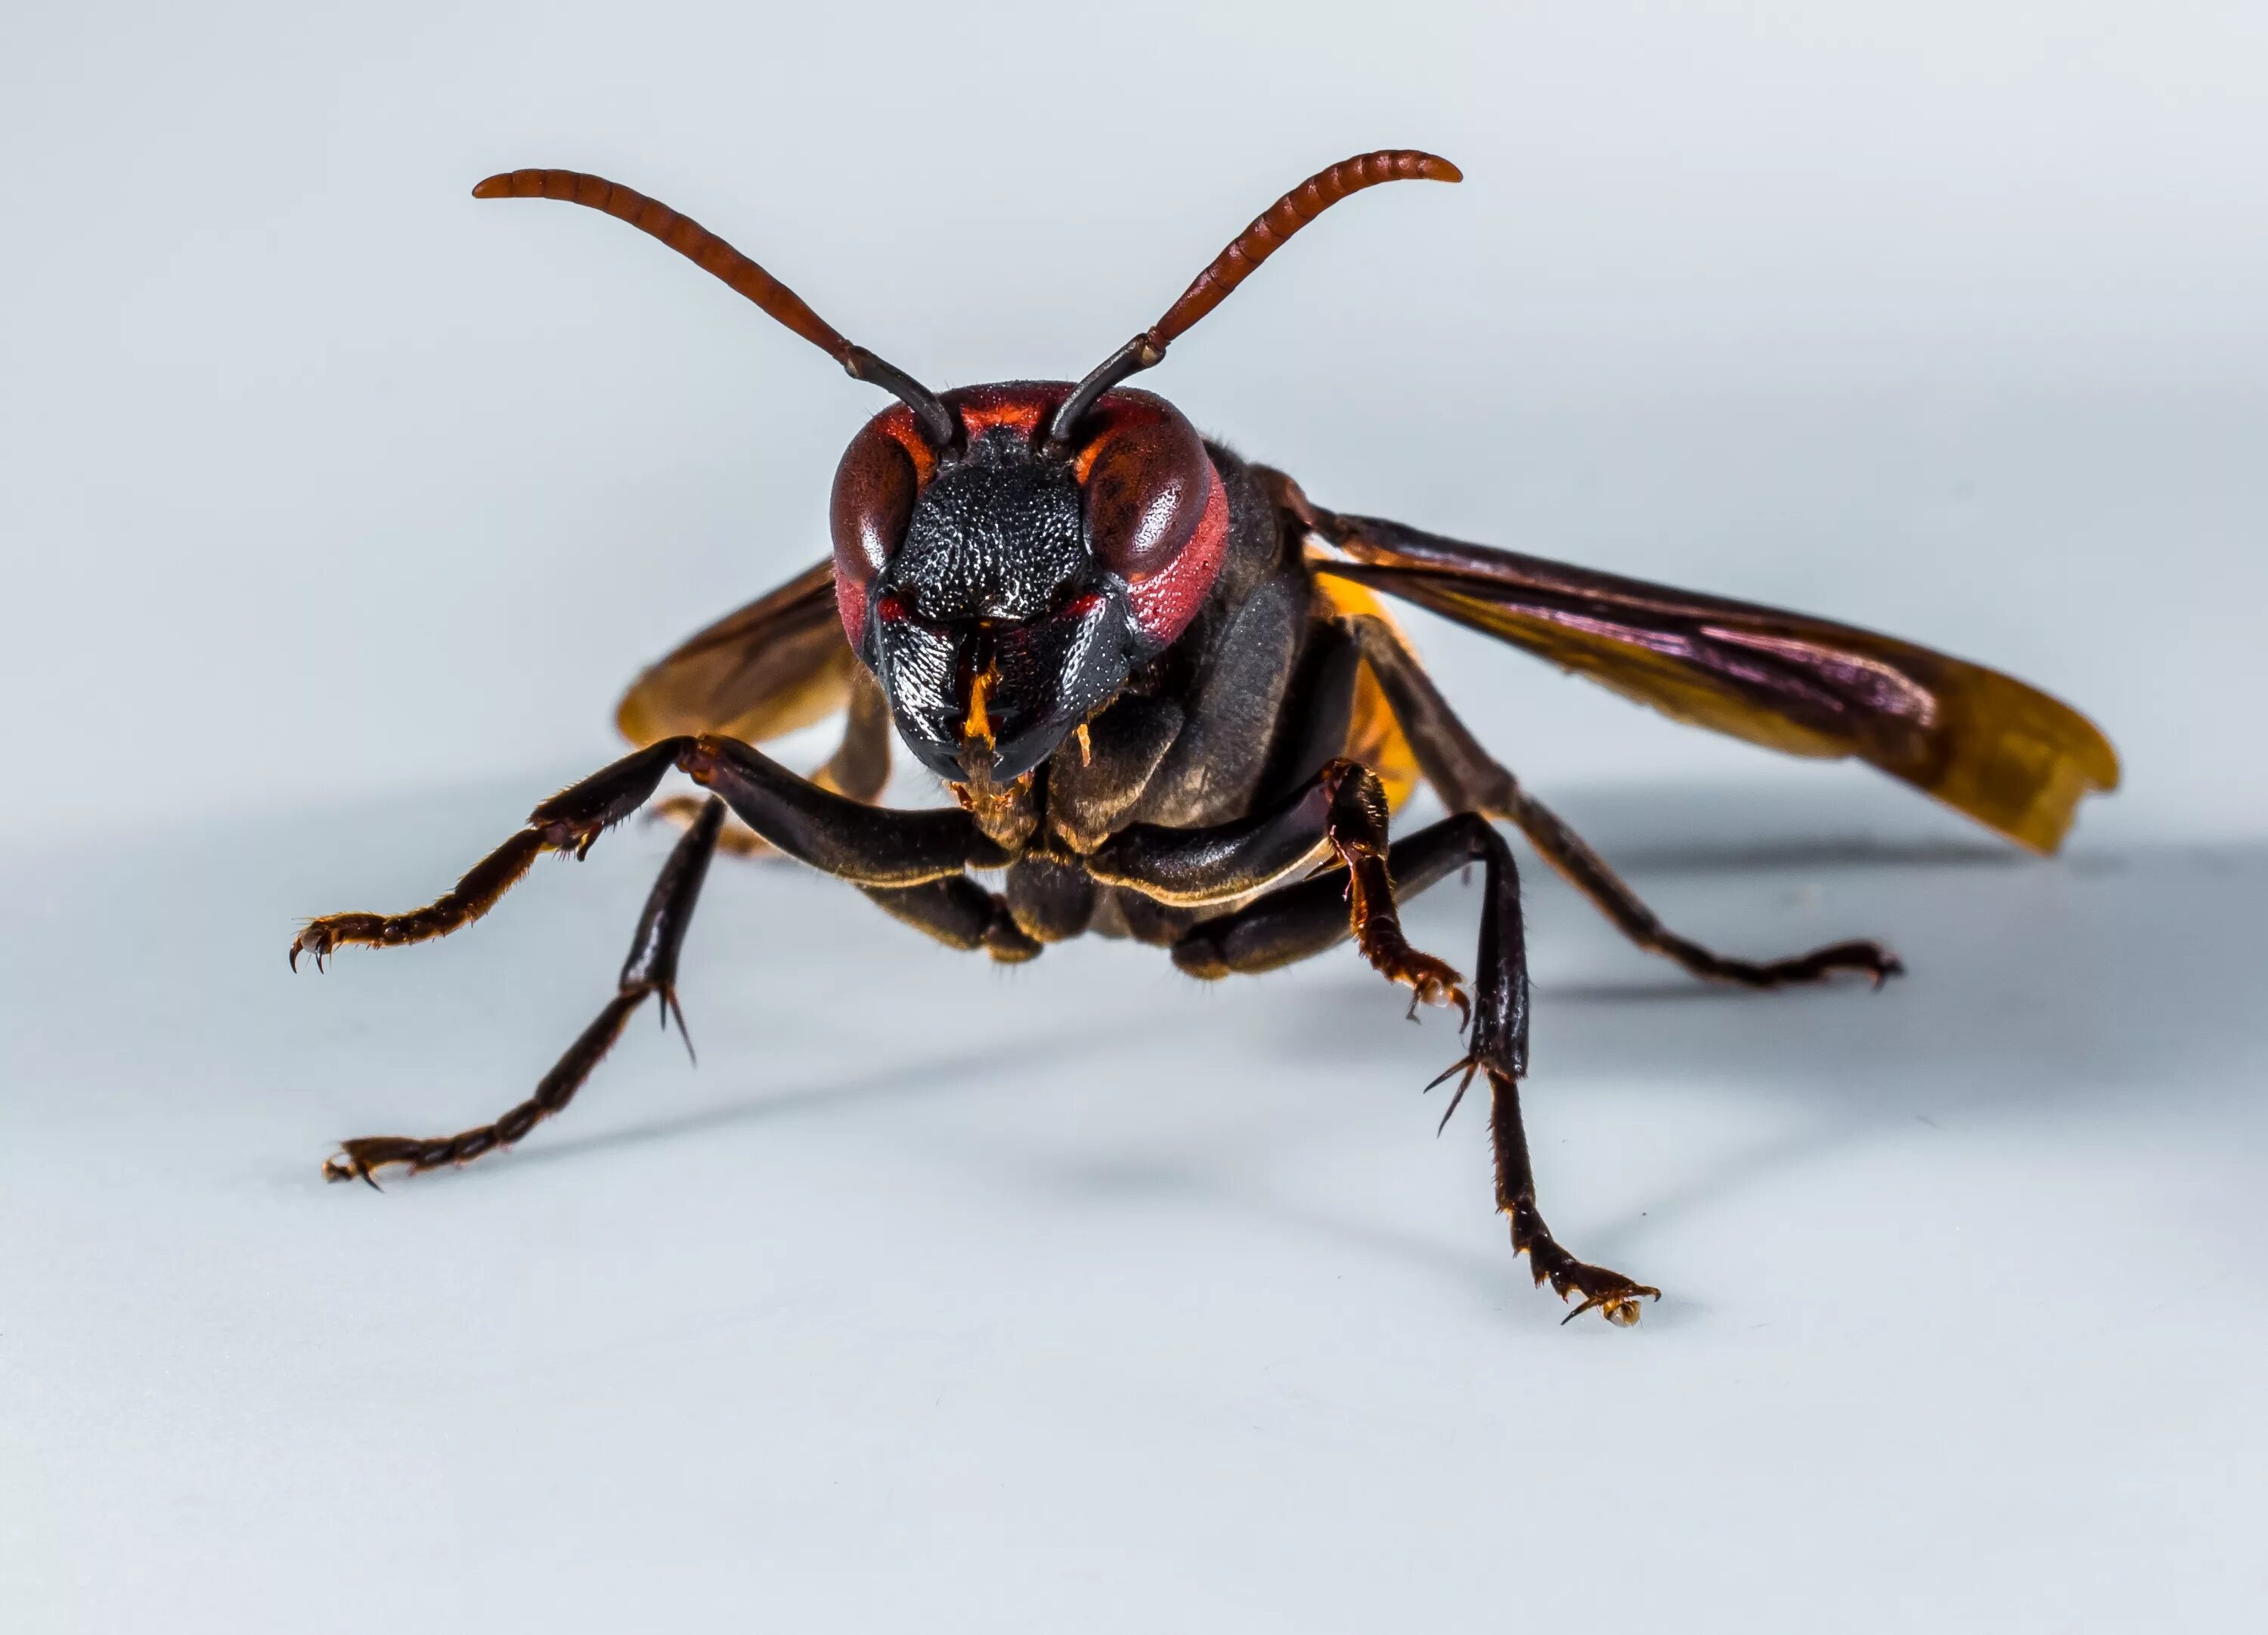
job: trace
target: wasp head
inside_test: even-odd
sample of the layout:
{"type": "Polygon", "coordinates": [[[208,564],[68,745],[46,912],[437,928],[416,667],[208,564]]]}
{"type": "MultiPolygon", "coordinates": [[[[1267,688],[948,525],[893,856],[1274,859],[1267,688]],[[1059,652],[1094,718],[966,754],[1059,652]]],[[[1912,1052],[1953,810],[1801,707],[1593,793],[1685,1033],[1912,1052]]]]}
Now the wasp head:
{"type": "Polygon", "coordinates": [[[1226,491],[1194,430],[1168,403],[1121,383],[1162,361],[1168,348],[1316,216],[1353,193],[1394,180],[1460,180],[1454,164],[1416,150],[1381,150],[1330,165],[1277,202],[1207,265],[1154,324],[1138,333],[1077,384],[1015,382],[938,394],[834,328],[793,291],[723,239],[653,199],[599,176],[560,169],[522,169],[490,176],[474,188],[476,198],[550,198],[603,210],[653,235],[722,280],[847,371],[901,400],[862,430],[838,468],[832,511],[836,597],[848,640],[887,689],[899,729],[920,760],[953,783],[1005,784],[1027,774],[1120,689],[1136,666],[1175,639],[1196,615],[1219,570],[1228,532],[1226,491]]]}
{"type": "Polygon", "coordinates": [[[836,597],[847,637],[885,687],[902,736],[925,766],[954,784],[1005,784],[1031,771],[1118,693],[1132,672],[1182,632],[1211,586],[1226,540],[1226,494],[1197,433],[1173,407],[1145,392],[1111,392],[1084,415],[1075,442],[1051,441],[1045,428],[1073,388],[1064,383],[1020,383],[943,394],[954,421],[954,439],[940,450],[906,407],[884,411],[855,438],[836,473],[832,511],[836,597]]]}

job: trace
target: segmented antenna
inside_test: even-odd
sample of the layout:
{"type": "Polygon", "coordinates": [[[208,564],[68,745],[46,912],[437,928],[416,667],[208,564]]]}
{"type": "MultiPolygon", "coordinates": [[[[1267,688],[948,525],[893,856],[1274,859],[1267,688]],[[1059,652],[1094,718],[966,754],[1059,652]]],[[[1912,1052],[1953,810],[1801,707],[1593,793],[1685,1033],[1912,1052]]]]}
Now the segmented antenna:
{"type": "Polygon", "coordinates": [[[522,169],[488,177],[472,189],[476,199],[544,197],[602,210],[656,238],[736,291],[780,323],[834,357],[852,377],[881,387],[907,403],[932,446],[942,449],[955,438],[955,420],[936,395],[905,373],[837,332],[794,292],[724,239],[652,197],[600,176],[562,169],[522,169]]]}
{"type": "Polygon", "coordinates": [[[1351,158],[1318,173],[1276,202],[1219,254],[1146,334],[1151,343],[1160,351],[1215,309],[1233,291],[1296,233],[1333,205],[1356,192],[1389,181],[1422,179],[1453,183],[1462,180],[1461,171],[1449,161],[1422,151],[1390,149],[1351,158]]]}
{"type": "Polygon", "coordinates": [[[1210,313],[1246,278],[1303,227],[1349,195],[1386,182],[1404,180],[1462,181],[1462,172],[1449,160],[1416,150],[1384,150],[1353,157],[1325,168],[1280,198],[1219,254],[1153,326],[1131,339],[1084,379],[1061,407],[1050,425],[1050,446],[1068,446],[1078,422],[1103,394],[1127,378],[1161,361],[1169,344],[1210,313]]]}

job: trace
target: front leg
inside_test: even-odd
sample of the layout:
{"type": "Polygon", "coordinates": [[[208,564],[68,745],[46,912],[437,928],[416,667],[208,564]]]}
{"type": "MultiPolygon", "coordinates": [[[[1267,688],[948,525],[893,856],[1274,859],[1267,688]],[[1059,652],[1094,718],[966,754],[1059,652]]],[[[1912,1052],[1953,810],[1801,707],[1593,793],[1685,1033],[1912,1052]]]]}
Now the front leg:
{"type": "Polygon", "coordinates": [[[666,740],[633,753],[538,805],[526,827],[468,870],[453,888],[426,906],[401,913],[350,912],[320,917],[307,922],[289,948],[291,968],[303,953],[312,954],[320,971],[336,947],[350,944],[380,946],[402,946],[447,935],[482,917],[546,851],[563,851],[581,858],[606,829],[632,814],[649,798],[688,740],[666,740]]]}
{"type": "Polygon", "coordinates": [[[634,812],[673,765],[712,791],[652,889],[619,976],[616,993],[525,1101],[491,1122],[443,1138],[369,1137],[348,1141],[323,1171],[330,1180],[368,1180],[390,1165],[417,1171],[464,1162],[512,1145],[566,1107],[618,1039],[632,1014],[650,998],[684,1029],[675,995],[679,953],[728,807],[780,851],[863,887],[948,940],[974,924],[974,938],[1004,959],[1018,953],[1015,931],[994,900],[961,873],[968,865],[998,866],[1005,860],[960,810],[902,813],[878,809],[819,788],[738,741],[705,736],[665,740],[629,756],[538,806],[526,828],[433,904],[401,916],[343,915],[312,922],[292,947],[322,956],[343,941],[392,946],[442,935],[481,916],[547,849],[582,853],[605,828],[634,812]]]}
{"type": "MultiPolygon", "coordinates": [[[[877,802],[889,778],[893,731],[886,693],[863,665],[853,667],[843,736],[831,758],[811,774],[811,782],[822,788],[868,804],[877,802]]],[[[777,856],[774,848],[744,823],[728,823],[718,839],[718,851],[724,855],[745,859],[777,856]]],[[[649,810],[648,817],[689,827],[703,809],[703,797],[685,794],[663,799],[649,810]]]]}
{"type": "Polygon", "coordinates": [[[359,911],[320,917],[305,925],[289,950],[293,968],[300,954],[313,954],[319,968],[341,945],[402,946],[450,934],[484,916],[546,851],[571,852],[580,858],[604,831],[639,809],[674,767],[722,797],[743,822],[777,850],[835,876],[865,887],[910,887],[974,867],[1000,867],[1006,858],[958,809],[900,812],[870,806],[820,787],[736,740],[707,734],[664,739],[631,754],[538,805],[522,829],[468,871],[451,890],[424,907],[394,915],[359,911]]]}
{"type": "Polygon", "coordinates": [[[325,1179],[335,1182],[359,1179],[376,1188],[375,1174],[394,1165],[412,1173],[463,1163],[519,1142],[539,1123],[563,1111],[617,1041],[631,1016],[649,997],[658,999],[665,1026],[674,1019],[689,1055],[692,1048],[676,993],[678,957],[725,818],[725,804],[712,796],[673,851],[652,888],[618,979],[617,992],[525,1100],[492,1122],[439,1138],[365,1137],[344,1141],[338,1155],[323,1164],[325,1179]]]}

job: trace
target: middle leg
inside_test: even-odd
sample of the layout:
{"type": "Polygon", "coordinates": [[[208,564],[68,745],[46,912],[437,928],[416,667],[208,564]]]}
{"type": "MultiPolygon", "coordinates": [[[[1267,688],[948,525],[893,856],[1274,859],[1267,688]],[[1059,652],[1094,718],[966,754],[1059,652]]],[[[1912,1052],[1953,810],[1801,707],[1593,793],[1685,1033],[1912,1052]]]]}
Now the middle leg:
{"type": "Polygon", "coordinates": [[[1286,799],[1269,811],[1209,829],[1182,829],[1139,823],[1119,831],[1083,860],[1091,878],[1179,908],[1225,903],[1260,892],[1314,858],[1339,902],[1338,934],[1352,934],[1367,961],[1384,976],[1413,990],[1412,1004],[1455,1005],[1469,1020],[1470,1007],[1458,973],[1439,959],[1411,948],[1401,929],[1388,858],[1388,809],[1385,792],[1375,774],[1357,762],[1331,760],[1286,799]]]}
{"type": "MultiPolygon", "coordinates": [[[[1441,1119],[1444,1125],[1476,1076],[1484,1076],[1490,1089],[1498,1209],[1507,1217],[1514,1252],[1528,1254],[1536,1283],[1549,1282],[1561,1298],[1583,1297],[1569,1318],[1595,1308],[1618,1325],[1637,1322],[1641,1298],[1659,1299],[1659,1291],[1606,1268],[1582,1262],[1557,1243],[1539,1212],[1518,1096],[1528,1057],[1528,991],[1516,865],[1502,836],[1479,814],[1463,814],[1443,821],[1395,843],[1381,868],[1391,875],[1388,891],[1410,896],[1476,860],[1483,867],[1484,897],[1468,1053],[1432,1083],[1459,1080],[1441,1119]]],[[[1195,926],[1173,950],[1177,967],[1205,979],[1273,969],[1322,952],[1351,934],[1339,879],[1315,879],[1268,894],[1239,910],[1195,926]]]]}
{"type": "Polygon", "coordinates": [[[1005,899],[963,873],[902,888],[865,887],[864,894],[893,917],[953,948],[968,951],[982,947],[996,962],[1017,965],[1036,957],[1043,946],[1018,926],[1005,899]]]}

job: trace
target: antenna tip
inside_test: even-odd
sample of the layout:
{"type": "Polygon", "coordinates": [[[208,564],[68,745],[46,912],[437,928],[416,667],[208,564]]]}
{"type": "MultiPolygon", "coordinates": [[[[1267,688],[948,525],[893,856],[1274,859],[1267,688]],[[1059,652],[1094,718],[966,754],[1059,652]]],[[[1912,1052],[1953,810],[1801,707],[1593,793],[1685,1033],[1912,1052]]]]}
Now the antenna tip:
{"type": "Polygon", "coordinates": [[[511,196],[512,174],[505,173],[490,176],[475,184],[472,190],[472,196],[477,199],[485,199],[511,196]]]}
{"type": "Polygon", "coordinates": [[[1449,183],[1462,182],[1464,173],[1455,164],[1445,158],[1432,154],[1419,154],[1417,173],[1423,179],[1449,183]]]}

